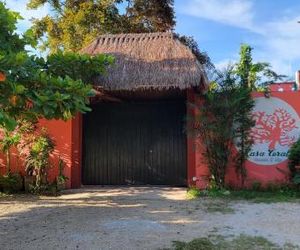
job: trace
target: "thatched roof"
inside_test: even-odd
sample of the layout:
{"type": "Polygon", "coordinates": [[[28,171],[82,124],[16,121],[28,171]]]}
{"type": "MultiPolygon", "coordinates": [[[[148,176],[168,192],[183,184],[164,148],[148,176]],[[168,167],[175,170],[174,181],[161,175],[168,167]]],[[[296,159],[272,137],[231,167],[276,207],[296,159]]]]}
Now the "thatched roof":
{"type": "Polygon", "coordinates": [[[178,40],[174,34],[169,32],[165,33],[153,33],[131,34],[103,35],[99,37],[92,43],[81,51],[91,55],[100,54],[112,54],[116,59],[115,64],[109,67],[107,74],[98,78],[94,84],[102,87],[107,90],[125,90],[148,89],[167,89],[174,88],[185,89],[194,86],[198,86],[205,83],[205,74],[202,66],[198,61],[190,49],[178,40]]]}

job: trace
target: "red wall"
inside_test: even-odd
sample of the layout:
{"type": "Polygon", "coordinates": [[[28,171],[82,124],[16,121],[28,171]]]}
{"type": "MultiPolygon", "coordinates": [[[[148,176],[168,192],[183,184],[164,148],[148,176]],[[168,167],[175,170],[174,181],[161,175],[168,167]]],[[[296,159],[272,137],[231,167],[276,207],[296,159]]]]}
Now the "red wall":
{"type": "MultiPolygon", "coordinates": [[[[274,162],[268,164],[250,161],[249,159],[246,163],[247,177],[244,186],[247,187],[251,187],[254,182],[259,182],[264,186],[271,184],[282,184],[288,182],[289,174],[288,165],[288,159],[283,160],[277,157],[266,157],[266,159],[262,156],[262,160],[274,160],[274,162]]],[[[189,138],[189,169],[195,169],[189,171],[189,184],[195,185],[201,188],[205,187],[209,173],[208,168],[203,159],[201,148],[197,148],[200,150],[194,150],[192,144],[197,145],[202,143],[196,138],[189,138]],[[192,181],[194,174],[196,177],[196,181],[192,181]]],[[[296,113],[290,120],[295,119],[295,128],[287,133],[296,133],[294,140],[295,141],[300,134],[300,93],[298,90],[297,92],[272,92],[270,98],[266,98],[266,103],[270,103],[269,107],[272,107],[274,100],[282,101],[293,108],[296,113]]],[[[226,178],[226,182],[229,186],[236,187],[241,187],[242,182],[235,172],[235,169],[232,162],[228,167],[226,178]]],[[[263,93],[254,93],[252,98],[265,98],[263,93]]],[[[197,101],[191,92],[188,100],[197,101]]],[[[263,149],[263,144],[256,142],[257,147],[263,149]]],[[[278,152],[287,152],[274,148],[274,154],[278,152]]],[[[270,135],[274,137],[278,136],[278,132],[270,135]]],[[[266,155],[268,149],[264,149],[266,155]]],[[[287,143],[283,139],[283,144],[287,143]]],[[[277,146],[282,147],[277,142],[277,146]]],[[[283,147],[290,147],[286,145],[283,147]]],[[[263,101],[265,99],[259,99],[263,101]]],[[[283,105],[281,108],[284,109],[283,105]]],[[[290,139],[294,136],[292,135],[290,139]]],[[[274,107],[275,111],[276,107],[274,107]]]]}
{"type": "Polygon", "coordinates": [[[51,156],[51,161],[52,167],[49,171],[49,180],[53,180],[58,174],[58,163],[60,157],[64,161],[66,165],[64,171],[64,175],[68,176],[69,179],[66,186],[70,187],[72,179],[70,178],[72,170],[72,121],[68,121],[66,122],[58,120],[53,120],[49,121],[45,120],[41,120],[39,126],[46,127],[48,132],[55,142],[56,147],[54,152],[51,156]]]}
{"type": "MultiPolygon", "coordinates": [[[[202,153],[203,151],[203,146],[200,139],[195,134],[191,134],[187,132],[187,151],[188,149],[187,156],[188,160],[187,165],[188,165],[187,184],[190,186],[196,186],[200,188],[204,188],[207,186],[208,182],[209,175],[209,171],[206,165],[205,160],[202,153]]],[[[197,96],[192,90],[188,90],[187,95],[187,116],[193,116],[197,115],[197,109],[193,104],[201,105],[201,100],[197,96]]],[[[192,128],[188,128],[186,131],[192,131],[192,128]]]]}
{"type": "Polygon", "coordinates": [[[277,83],[271,84],[269,86],[270,91],[275,92],[279,92],[294,91],[295,86],[295,82],[285,82],[281,83],[277,83]]]}
{"type": "MultiPolygon", "coordinates": [[[[52,121],[40,120],[40,126],[46,127],[56,143],[55,151],[51,157],[51,162],[53,166],[49,172],[49,181],[53,180],[58,175],[58,165],[59,157],[65,161],[66,165],[64,174],[69,178],[67,185],[70,188],[77,188],[81,186],[81,163],[82,141],[82,116],[78,115],[72,120],[66,122],[54,120],[52,121]]],[[[187,138],[187,166],[188,185],[195,185],[200,188],[204,188],[208,185],[209,172],[203,156],[203,146],[200,139],[188,133],[187,138]]],[[[287,181],[288,177],[287,160],[282,162],[266,165],[259,164],[251,161],[247,161],[246,167],[248,175],[245,184],[250,187],[254,181],[258,181],[265,185],[269,183],[283,183],[287,181]]],[[[294,109],[300,118],[300,91],[295,92],[272,92],[269,100],[271,101],[277,98],[283,101],[294,109]]],[[[226,179],[227,184],[236,187],[241,187],[241,182],[235,173],[234,164],[229,164],[226,179]]],[[[22,161],[15,152],[13,152],[12,161],[12,167],[13,171],[24,173],[24,165],[22,161]]],[[[201,100],[197,98],[194,92],[189,90],[187,94],[187,99],[188,103],[196,103],[201,104],[201,100]]],[[[196,115],[196,110],[193,106],[188,104],[187,109],[188,115],[196,115]]],[[[5,174],[5,160],[3,156],[0,159],[0,172],[5,174]]],[[[260,93],[255,93],[252,97],[257,98],[261,97],[266,98],[260,93]]]]}
{"type": "MultiPolygon", "coordinates": [[[[69,121],[53,120],[50,121],[46,120],[39,120],[39,126],[47,128],[48,132],[55,142],[55,149],[53,153],[50,158],[50,162],[51,166],[48,173],[48,181],[52,182],[58,174],[58,167],[59,159],[62,159],[66,165],[64,171],[64,175],[68,177],[67,186],[68,188],[73,187],[73,188],[80,187],[80,170],[81,152],[80,154],[81,146],[81,115],[77,115],[74,119],[69,121]]],[[[24,175],[24,162],[19,156],[16,150],[14,148],[12,151],[11,164],[12,172],[18,172],[24,175]]],[[[4,175],[6,168],[5,169],[6,162],[5,158],[2,154],[0,157],[0,173],[4,175]]]]}

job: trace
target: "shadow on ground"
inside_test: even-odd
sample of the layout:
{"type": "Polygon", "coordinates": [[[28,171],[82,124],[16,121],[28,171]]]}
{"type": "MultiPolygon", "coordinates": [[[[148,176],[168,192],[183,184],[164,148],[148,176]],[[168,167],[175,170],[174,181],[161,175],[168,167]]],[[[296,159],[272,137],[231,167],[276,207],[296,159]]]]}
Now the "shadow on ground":
{"type": "Polygon", "coordinates": [[[210,205],[222,207],[229,204],[208,200],[198,200],[190,201],[186,200],[186,190],[181,188],[137,187],[111,188],[90,187],[77,190],[69,190],[59,197],[40,197],[25,195],[0,199],[0,235],[1,249],[151,249],[170,247],[172,240],[189,241],[197,237],[213,234],[238,234],[243,233],[275,238],[279,244],[288,241],[298,245],[297,239],[300,232],[299,228],[291,229],[296,222],[300,226],[300,220],[294,218],[289,222],[289,218],[299,212],[300,204],[256,204],[238,203],[230,204],[233,209],[233,213],[224,213],[220,210],[211,211],[207,209],[210,205]],[[274,220],[273,216],[277,216],[277,222],[274,228],[274,220]],[[290,223],[288,229],[285,223],[290,223]],[[290,212],[287,217],[285,212],[290,212]],[[269,210],[270,215],[266,216],[269,210]]]}

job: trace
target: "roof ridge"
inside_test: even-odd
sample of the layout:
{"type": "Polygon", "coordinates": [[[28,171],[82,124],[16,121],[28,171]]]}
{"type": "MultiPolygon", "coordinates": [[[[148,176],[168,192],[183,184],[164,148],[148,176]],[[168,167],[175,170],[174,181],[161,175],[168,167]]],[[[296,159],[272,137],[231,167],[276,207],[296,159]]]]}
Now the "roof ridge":
{"type": "Polygon", "coordinates": [[[155,32],[139,33],[118,33],[114,34],[112,33],[102,34],[98,36],[98,38],[105,37],[113,37],[132,36],[170,36],[170,37],[174,35],[174,33],[170,31],[165,31],[167,32],[155,32]]]}
{"type": "Polygon", "coordinates": [[[157,38],[166,39],[174,39],[174,34],[171,32],[156,32],[154,33],[131,33],[111,34],[106,34],[98,36],[96,40],[98,44],[102,45],[106,44],[106,45],[118,43],[131,42],[136,42],[143,41],[146,39],[153,39],[157,38]]]}

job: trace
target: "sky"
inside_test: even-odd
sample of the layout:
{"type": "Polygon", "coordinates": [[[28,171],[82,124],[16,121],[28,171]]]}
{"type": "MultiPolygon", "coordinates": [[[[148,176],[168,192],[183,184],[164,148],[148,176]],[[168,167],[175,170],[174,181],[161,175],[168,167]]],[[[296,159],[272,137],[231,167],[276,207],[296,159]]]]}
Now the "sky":
{"type": "MultiPolygon", "coordinates": [[[[228,63],[232,63],[238,60],[238,53],[240,44],[247,43],[253,47],[253,56],[255,61],[265,62],[269,62],[277,73],[288,75],[291,79],[294,77],[295,71],[300,69],[300,24],[296,21],[300,21],[300,0],[175,0],[175,9],[177,25],[175,31],[181,34],[194,37],[198,43],[201,50],[207,52],[215,65],[220,69],[225,68],[228,63]]],[[[33,17],[37,18],[46,15],[50,10],[48,5],[37,11],[25,9],[27,0],[6,0],[7,7],[19,12],[25,19],[18,24],[19,33],[30,27],[30,19],[33,17]]]]}

